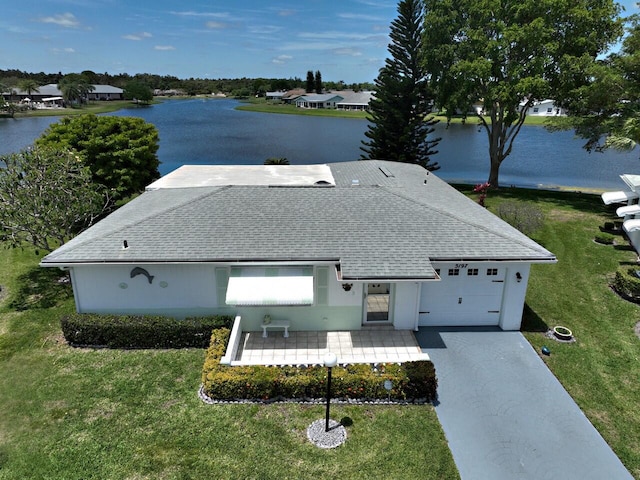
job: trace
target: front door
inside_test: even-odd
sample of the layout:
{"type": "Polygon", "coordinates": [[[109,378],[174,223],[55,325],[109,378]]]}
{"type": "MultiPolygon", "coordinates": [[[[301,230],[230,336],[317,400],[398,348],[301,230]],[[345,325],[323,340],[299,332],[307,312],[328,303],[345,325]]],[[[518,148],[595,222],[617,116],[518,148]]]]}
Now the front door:
{"type": "Polygon", "coordinates": [[[364,324],[376,324],[387,323],[390,321],[389,312],[391,283],[368,283],[365,295],[365,303],[366,311],[364,319],[364,324]]]}

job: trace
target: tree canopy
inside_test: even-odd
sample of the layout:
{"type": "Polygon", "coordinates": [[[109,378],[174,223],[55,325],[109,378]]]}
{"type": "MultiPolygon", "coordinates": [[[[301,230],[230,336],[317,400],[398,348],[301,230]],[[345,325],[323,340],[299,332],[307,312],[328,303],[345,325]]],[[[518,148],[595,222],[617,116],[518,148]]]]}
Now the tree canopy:
{"type": "Polygon", "coordinates": [[[38,147],[0,157],[0,207],[0,239],[17,246],[24,242],[30,243],[37,248],[49,252],[68,241],[76,234],[89,226],[105,212],[109,202],[106,190],[103,186],[94,183],[89,169],[75,152],[45,147],[38,147]]]}
{"type": "Polygon", "coordinates": [[[609,148],[621,150],[632,150],[640,141],[640,17],[636,15],[628,18],[628,29],[620,50],[599,61],[588,69],[576,64],[575,72],[588,78],[590,82],[583,87],[567,93],[566,105],[570,113],[569,117],[555,120],[548,128],[552,130],[563,129],[575,129],[576,133],[587,140],[584,146],[587,150],[599,151],[609,148]]]}
{"type": "Polygon", "coordinates": [[[78,74],[68,74],[61,79],[57,85],[61,92],[64,100],[70,104],[82,102],[86,98],[89,93],[95,89],[93,85],[84,75],[78,74]]]}
{"type": "Polygon", "coordinates": [[[134,80],[128,82],[124,89],[124,98],[128,100],[134,100],[138,103],[150,103],[153,99],[153,94],[152,90],[148,86],[141,82],[134,80]]]}
{"type": "Polygon", "coordinates": [[[428,75],[422,56],[424,52],[422,38],[423,9],[421,0],[402,0],[398,6],[398,17],[392,22],[390,36],[391,42],[388,48],[391,58],[387,59],[376,80],[376,97],[370,101],[371,121],[365,136],[370,140],[363,142],[364,159],[379,159],[418,164],[430,170],[439,168],[438,163],[430,163],[430,156],[437,153],[433,149],[441,139],[428,139],[436,122],[432,119],[426,118],[430,111],[431,98],[427,82],[428,75]]]}
{"type": "Polygon", "coordinates": [[[589,81],[576,69],[578,65],[583,72],[595,62],[598,55],[606,51],[621,35],[620,7],[612,0],[490,0],[479,2],[475,0],[425,0],[425,62],[431,76],[431,84],[437,94],[436,102],[450,117],[459,112],[466,117],[475,102],[483,102],[483,111],[472,112],[488,136],[490,165],[488,181],[492,187],[499,187],[499,167],[511,152],[516,138],[525,120],[527,109],[537,101],[551,99],[562,105],[569,92],[574,91],[589,81]]]}
{"type": "Polygon", "coordinates": [[[310,70],[307,72],[306,85],[305,89],[307,93],[311,93],[314,92],[315,86],[315,79],[313,71],[310,70]]]}
{"type": "Polygon", "coordinates": [[[71,149],[77,152],[91,171],[95,183],[106,186],[110,191],[111,198],[115,201],[123,200],[133,195],[142,192],[147,185],[159,177],[157,152],[159,139],[156,127],[140,118],[129,117],[86,115],[62,118],[59,122],[50,125],[40,138],[36,139],[36,144],[62,149],[71,149]]]}

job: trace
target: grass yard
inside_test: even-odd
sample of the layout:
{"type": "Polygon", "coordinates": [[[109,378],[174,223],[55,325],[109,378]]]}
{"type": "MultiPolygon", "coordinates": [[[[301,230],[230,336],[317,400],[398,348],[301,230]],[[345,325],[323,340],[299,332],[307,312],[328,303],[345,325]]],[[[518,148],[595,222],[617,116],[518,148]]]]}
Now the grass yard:
{"type": "Polygon", "coordinates": [[[518,200],[534,202],[546,213],[545,227],[531,237],[557,255],[558,261],[556,265],[533,266],[527,298],[526,321],[523,328],[526,337],[539,353],[544,344],[551,350],[551,355],[543,359],[635,478],[640,478],[640,353],[640,340],[634,333],[634,325],[640,321],[640,306],[622,300],[608,286],[609,279],[620,266],[636,265],[636,255],[620,235],[616,237],[617,246],[597,245],[593,240],[604,220],[613,220],[615,208],[604,206],[598,195],[506,189],[498,193],[490,192],[486,204],[494,212],[501,201],[518,200]],[[546,338],[543,332],[557,325],[565,326],[572,330],[578,342],[569,344],[562,344],[546,338]]]}
{"type": "MultiPolygon", "coordinates": [[[[311,445],[305,438],[306,427],[325,413],[322,406],[274,405],[205,405],[196,396],[204,354],[201,350],[161,351],[129,351],[73,349],[63,344],[58,321],[62,313],[74,309],[68,289],[53,282],[36,267],[38,258],[30,251],[0,250],[0,283],[4,297],[0,309],[0,479],[48,478],[52,479],[297,478],[320,477],[454,479],[459,477],[433,410],[430,406],[402,407],[334,406],[332,418],[351,417],[346,444],[326,452],[311,445]]],[[[533,202],[545,212],[545,226],[532,237],[558,256],[559,264],[535,266],[530,281],[524,328],[526,337],[538,351],[545,344],[552,352],[544,360],[633,475],[640,479],[640,340],[634,335],[634,326],[640,319],[640,307],[620,299],[608,286],[609,277],[622,265],[635,265],[636,256],[618,236],[618,246],[598,245],[592,240],[614,209],[603,206],[598,195],[513,189],[490,192],[486,204],[494,212],[502,201],[533,202]],[[543,336],[545,331],[558,324],[571,328],[578,342],[562,345],[543,336]]],[[[461,189],[475,198],[470,186],[461,189]]]]}
{"type": "Polygon", "coordinates": [[[89,114],[98,114],[114,112],[126,108],[145,108],[149,105],[137,105],[130,100],[115,100],[111,101],[92,101],[87,104],[70,108],[31,110],[24,112],[16,113],[15,118],[42,116],[61,116],[89,114]]]}
{"type": "Polygon", "coordinates": [[[5,296],[0,313],[0,479],[184,479],[188,478],[273,479],[330,478],[457,479],[458,474],[432,406],[385,407],[331,406],[332,419],[352,418],[346,443],[335,450],[320,450],[306,440],[306,428],[315,420],[324,418],[323,406],[275,405],[205,405],[197,396],[204,355],[204,349],[130,351],[75,349],[65,346],[58,326],[61,314],[74,309],[68,289],[51,282],[51,273],[55,277],[61,272],[36,268],[38,258],[30,251],[0,250],[0,285],[5,296]]]}
{"type": "MultiPolygon", "coordinates": [[[[265,113],[273,113],[297,115],[318,116],[346,118],[365,119],[369,118],[368,112],[362,111],[353,111],[333,109],[328,108],[324,109],[308,109],[296,107],[296,104],[285,104],[280,102],[268,101],[262,97],[260,98],[253,98],[243,99],[241,105],[235,108],[239,110],[251,111],[265,113]]],[[[525,125],[534,125],[543,126],[547,124],[550,117],[538,116],[527,116],[525,120],[525,125]]],[[[474,125],[478,123],[478,119],[474,115],[470,115],[465,119],[459,116],[455,116],[451,119],[451,123],[463,123],[463,121],[474,125]]],[[[437,115],[434,117],[444,124],[447,120],[445,116],[437,115]]],[[[489,121],[490,117],[484,117],[489,121]]]]}

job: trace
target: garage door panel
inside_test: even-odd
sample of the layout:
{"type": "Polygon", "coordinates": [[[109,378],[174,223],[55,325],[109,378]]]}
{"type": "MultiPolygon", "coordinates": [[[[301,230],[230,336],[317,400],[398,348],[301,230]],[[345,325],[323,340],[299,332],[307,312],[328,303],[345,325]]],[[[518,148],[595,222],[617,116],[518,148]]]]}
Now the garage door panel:
{"type": "Polygon", "coordinates": [[[504,270],[497,276],[490,276],[484,275],[472,276],[463,275],[451,277],[445,275],[441,281],[435,282],[423,283],[421,293],[419,313],[419,326],[431,326],[435,325],[452,326],[481,326],[498,325],[500,320],[500,312],[504,287],[504,270]]]}
{"type": "Polygon", "coordinates": [[[470,314],[462,314],[452,311],[435,314],[431,313],[420,313],[419,318],[419,326],[495,326],[499,324],[500,316],[500,312],[488,312],[484,315],[470,314]]]}

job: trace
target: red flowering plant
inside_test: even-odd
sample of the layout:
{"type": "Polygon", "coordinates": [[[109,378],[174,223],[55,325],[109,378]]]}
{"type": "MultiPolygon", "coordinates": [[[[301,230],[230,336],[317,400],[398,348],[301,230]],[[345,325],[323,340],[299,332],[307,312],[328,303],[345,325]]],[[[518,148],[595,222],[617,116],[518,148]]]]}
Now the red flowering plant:
{"type": "Polygon", "coordinates": [[[488,182],[484,182],[486,183],[476,185],[473,189],[474,193],[479,193],[480,195],[478,199],[478,203],[482,206],[485,207],[485,200],[487,196],[487,191],[488,191],[490,187],[490,183],[488,182]]]}

